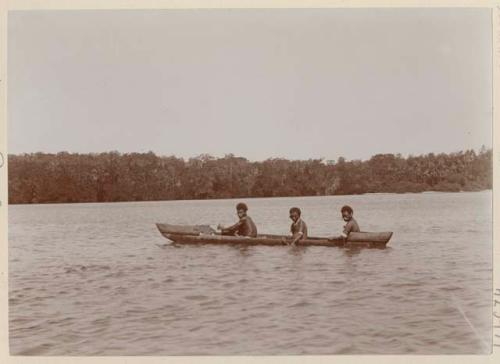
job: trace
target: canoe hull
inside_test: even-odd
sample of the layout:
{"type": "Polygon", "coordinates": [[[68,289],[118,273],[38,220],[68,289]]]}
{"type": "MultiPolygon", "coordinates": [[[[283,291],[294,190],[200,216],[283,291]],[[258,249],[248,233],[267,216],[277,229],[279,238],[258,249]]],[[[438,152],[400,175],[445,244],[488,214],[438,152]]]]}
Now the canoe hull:
{"type": "MultiPolygon", "coordinates": [[[[273,246],[286,245],[290,242],[290,237],[270,234],[261,234],[254,238],[235,236],[227,236],[213,233],[197,232],[197,228],[191,230],[188,228],[183,229],[177,228],[180,226],[165,224],[157,224],[158,229],[164,237],[178,244],[202,244],[263,245],[273,246]]],[[[351,233],[346,240],[341,238],[331,239],[316,237],[308,237],[308,239],[303,239],[296,243],[299,246],[324,246],[341,247],[345,246],[354,247],[379,248],[384,248],[392,236],[392,232],[377,232],[375,233],[365,232],[359,233],[351,233]]]]}
{"type": "Polygon", "coordinates": [[[165,223],[161,224],[157,223],[156,225],[161,233],[167,233],[177,235],[190,235],[209,234],[213,234],[217,232],[208,225],[181,225],[167,224],[165,223]]]}

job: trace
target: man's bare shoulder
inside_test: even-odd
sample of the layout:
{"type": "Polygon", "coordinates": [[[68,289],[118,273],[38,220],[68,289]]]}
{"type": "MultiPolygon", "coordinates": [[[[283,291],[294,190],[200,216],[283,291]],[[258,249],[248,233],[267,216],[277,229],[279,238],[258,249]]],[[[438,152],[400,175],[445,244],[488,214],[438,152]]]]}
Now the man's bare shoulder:
{"type": "Polygon", "coordinates": [[[346,225],[346,227],[350,228],[350,230],[355,232],[359,232],[359,226],[357,222],[353,217],[346,225]]]}

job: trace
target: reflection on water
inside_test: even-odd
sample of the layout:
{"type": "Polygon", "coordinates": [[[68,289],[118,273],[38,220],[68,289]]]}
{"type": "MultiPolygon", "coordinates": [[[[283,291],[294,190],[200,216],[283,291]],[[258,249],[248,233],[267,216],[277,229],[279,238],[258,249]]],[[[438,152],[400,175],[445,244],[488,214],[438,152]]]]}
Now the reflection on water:
{"type": "Polygon", "coordinates": [[[252,254],[252,250],[251,247],[245,246],[238,246],[237,245],[236,250],[237,248],[242,257],[249,256],[252,254]]]}
{"type": "Polygon", "coordinates": [[[302,256],[307,251],[308,247],[304,246],[288,246],[288,251],[291,255],[298,256],[302,256]]]}
{"type": "Polygon", "coordinates": [[[229,224],[234,220],[234,200],[96,204],[9,206],[9,321],[11,354],[26,355],[183,355],[206,354],[378,354],[411,353],[431,354],[488,353],[491,345],[491,192],[453,194],[421,194],[259,199],[247,199],[251,213],[261,232],[287,234],[289,229],[288,208],[293,205],[300,206],[312,236],[330,236],[341,231],[343,223],[338,210],[344,203],[354,206],[356,218],[364,231],[395,231],[387,249],[361,249],[324,247],[258,246],[187,246],[170,244],[156,231],[155,222],[229,224]]]}
{"type": "Polygon", "coordinates": [[[357,247],[350,247],[342,249],[344,253],[347,257],[352,257],[358,255],[364,249],[357,247]]]}

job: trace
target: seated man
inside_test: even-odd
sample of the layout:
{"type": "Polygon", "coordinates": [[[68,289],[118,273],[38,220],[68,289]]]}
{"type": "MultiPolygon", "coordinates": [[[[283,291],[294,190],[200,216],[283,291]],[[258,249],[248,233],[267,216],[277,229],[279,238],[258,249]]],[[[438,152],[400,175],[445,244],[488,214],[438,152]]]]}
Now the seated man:
{"type": "Polygon", "coordinates": [[[294,207],[289,210],[290,215],[289,216],[293,222],[291,226],[291,230],[292,238],[291,245],[295,245],[299,240],[303,239],[307,239],[307,226],[305,222],[301,218],[301,211],[298,207],[294,207]]]}
{"type": "Polygon", "coordinates": [[[360,229],[357,222],[353,217],[353,210],[350,206],[346,205],[341,208],[341,212],[343,220],[347,223],[346,224],[341,235],[344,239],[347,239],[348,235],[352,232],[360,232],[360,229]]]}
{"type": "Polygon", "coordinates": [[[256,226],[251,218],[247,214],[248,206],[244,203],[238,203],[236,207],[237,213],[239,220],[236,224],[226,228],[219,224],[217,228],[221,230],[222,235],[244,236],[251,237],[257,237],[257,230],[256,226]]]}

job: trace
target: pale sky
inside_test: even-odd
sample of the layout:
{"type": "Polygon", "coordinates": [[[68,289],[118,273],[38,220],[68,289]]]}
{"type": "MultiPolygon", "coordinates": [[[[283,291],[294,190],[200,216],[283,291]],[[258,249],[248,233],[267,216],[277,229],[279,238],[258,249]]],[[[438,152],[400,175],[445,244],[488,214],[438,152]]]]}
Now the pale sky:
{"type": "Polygon", "coordinates": [[[143,152],[190,157],[205,153],[220,156],[230,153],[253,160],[281,157],[293,159],[327,158],[367,159],[378,153],[420,154],[434,152],[450,152],[491,145],[492,101],[491,17],[489,9],[330,9],[188,10],[22,11],[10,12],[8,18],[8,153],[51,152],[99,152],[115,150],[122,152],[143,152]]]}

